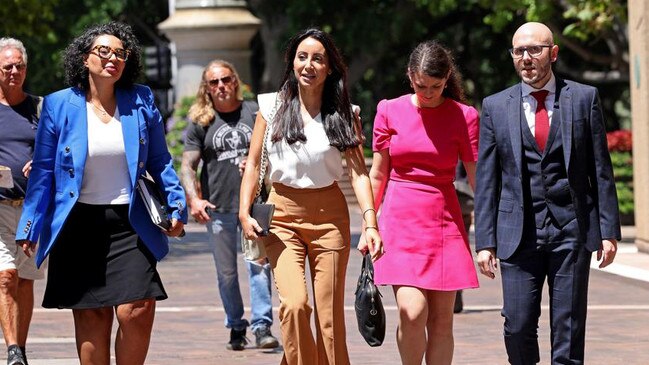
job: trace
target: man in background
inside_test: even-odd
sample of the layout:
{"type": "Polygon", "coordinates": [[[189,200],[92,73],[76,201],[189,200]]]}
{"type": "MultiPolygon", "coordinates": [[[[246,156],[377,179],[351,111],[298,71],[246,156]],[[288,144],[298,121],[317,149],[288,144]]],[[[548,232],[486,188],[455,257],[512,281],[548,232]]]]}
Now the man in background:
{"type": "Polygon", "coordinates": [[[16,227],[21,214],[33,152],[41,98],[27,94],[23,90],[27,72],[27,55],[24,45],[18,40],[11,38],[0,38],[0,132],[0,166],[4,167],[0,174],[10,174],[12,183],[0,188],[0,323],[8,350],[7,365],[27,365],[25,347],[34,305],[33,286],[34,280],[43,278],[45,273],[37,268],[33,257],[28,257],[15,242],[16,227]]]}
{"type": "MultiPolygon", "coordinates": [[[[243,318],[244,311],[237,270],[237,251],[240,246],[241,230],[238,218],[239,196],[242,163],[247,155],[258,105],[252,101],[243,101],[239,77],[233,65],[223,60],[213,60],[204,70],[196,100],[189,110],[189,118],[192,122],[188,128],[181,168],[181,180],[187,194],[190,213],[196,221],[207,225],[213,245],[213,255],[216,266],[219,291],[226,314],[226,327],[231,328],[230,339],[227,348],[237,351],[243,350],[247,342],[245,335],[248,321],[243,318]],[[201,198],[197,190],[196,170],[201,159],[203,166],[200,177],[201,198]]],[[[274,348],[280,345],[269,329],[273,323],[269,264],[246,261],[250,282],[251,304],[251,328],[256,338],[257,348],[274,348]]]]}

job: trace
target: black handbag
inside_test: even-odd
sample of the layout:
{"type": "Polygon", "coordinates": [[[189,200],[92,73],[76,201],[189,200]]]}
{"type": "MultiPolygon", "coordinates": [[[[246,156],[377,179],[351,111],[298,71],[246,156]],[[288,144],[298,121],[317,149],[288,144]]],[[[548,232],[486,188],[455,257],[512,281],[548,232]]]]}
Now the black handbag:
{"type": "Polygon", "coordinates": [[[270,227],[275,208],[274,204],[260,203],[254,203],[251,207],[250,216],[256,220],[262,229],[262,231],[257,233],[260,236],[268,236],[270,233],[270,227]]]}
{"type": "Polygon", "coordinates": [[[374,271],[370,253],[366,253],[363,258],[362,266],[355,294],[355,309],[359,331],[367,343],[373,347],[380,346],[384,340],[386,327],[386,319],[384,310],[381,299],[382,295],[377,287],[374,283],[374,271]]]}

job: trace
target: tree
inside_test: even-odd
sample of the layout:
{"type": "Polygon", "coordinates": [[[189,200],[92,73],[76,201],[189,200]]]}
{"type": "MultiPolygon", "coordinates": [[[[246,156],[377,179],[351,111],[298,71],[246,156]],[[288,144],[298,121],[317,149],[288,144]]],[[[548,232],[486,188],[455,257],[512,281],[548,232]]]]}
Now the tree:
{"type": "Polygon", "coordinates": [[[371,120],[378,99],[398,95],[410,90],[404,73],[409,51],[422,40],[436,38],[453,50],[466,82],[466,88],[472,103],[477,105],[483,97],[518,81],[507,52],[515,29],[526,21],[542,21],[551,27],[561,48],[560,59],[555,68],[558,75],[599,86],[603,102],[611,129],[619,128],[619,118],[615,112],[616,108],[628,109],[628,66],[626,24],[626,3],[612,0],[564,0],[551,2],[540,0],[351,0],[344,2],[324,2],[316,0],[276,0],[272,1],[250,0],[251,7],[264,22],[262,36],[266,52],[265,64],[267,72],[261,85],[263,91],[277,88],[271,75],[280,75],[282,66],[281,49],[289,36],[306,27],[316,25],[334,36],[338,45],[347,57],[354,102],[362,105],[364,120],[371,120]]]}
{"type": "Polygon", "coordinates": [[[37,94],[46,94],[65,87],[63,80],[62,52],[72,39],[90,25],[116,20],[131,24],[139,40],[142,44],[152,43],[152,37],[159,36],[155,33],[156,25],[168,16],[168,6],[166,2],[151,0],[6,0],[0,8],[0,15],[3,20],[0,24],[3,33],[22,40],[28,50],[29,66],[26,87],[28,91],[37,94]]]}
{"type": "Polygon", "coordinates": [[[55,9],[58,4],[59,0],[4,0],[2,6],[0,6],[0,19],[3,19],[0,23],[0,34],[11,36],[15,36],[19,35],[24,36],[28,35],[47,34],[51,29],[47,23],[54,20],[55,9]]]}

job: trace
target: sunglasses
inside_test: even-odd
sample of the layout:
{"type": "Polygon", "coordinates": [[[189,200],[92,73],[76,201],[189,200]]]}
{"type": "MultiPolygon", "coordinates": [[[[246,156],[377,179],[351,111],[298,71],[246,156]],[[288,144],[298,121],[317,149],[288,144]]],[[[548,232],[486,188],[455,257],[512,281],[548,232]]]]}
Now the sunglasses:
{"type": "Polygon", "coordinates": [[[101,45],[97,45],[91,49],[91,53],[96,50],[95,54],[101,58],[106,60],[110,59],[113,54],[116,58],[121,61],[127,61],[130,51],[121,48],[115,49],[109,46],[101,45]]]}
{"type": "Polygon", "coordinates": [[[25,70],[26,68],[26,64],[21,62],[22,63],[17,63],[4,65],[0,67],[4,72],[10,72],[13,70],[14,66],[19,72],[25,70]]]}
{"type": "Polygon", "coordinates": [[[539,57],[542,53],[544,48],[552,48],[554,45],[532,45],[532,46],[512,48],[509,49],[510,55],[511,53],[512,58],[516,59],[524,57],[524,53],[527,52],[530,57],[539,57]]]}
{"type": "Polygon", "coordinates": [[[224,85],[229,85],[232,81],[233,83],[234,78],[231,74],[230,76],[225,76],[221,78],[218,78],[207,81],[207,84],[208,82],[209,86],[214,87],[218,86],[221,81],[224,85]]]}

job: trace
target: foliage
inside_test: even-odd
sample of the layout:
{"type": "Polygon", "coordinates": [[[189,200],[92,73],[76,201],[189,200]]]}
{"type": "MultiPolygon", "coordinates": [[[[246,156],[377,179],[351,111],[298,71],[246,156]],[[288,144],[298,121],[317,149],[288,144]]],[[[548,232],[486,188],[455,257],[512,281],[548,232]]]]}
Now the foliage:
{"type": "Polygon", "coordinates": [[[621,214],[632,214],[634,210],[633,179],[632,152],[632,134],[630,130],[620,130],[607,133],[608,148],[610,152],[619,204],[619,209],[621,214]]]}
{"type": "Polygon", "coordinates": [[[156,35],[151,30],[156,29],[156,25],[168,16],[168,6],[166,1],[148,0],[3,0],[0,10],[0,29],[2,33],[22,40],[27,49],[29,58],[29,68],[25,87],[30,92],[41,95],[47,94],[64,87],[64,75],[62,65],[62,52],[69,42],[90,25],[116,20],[126,22],[133,26],[136,35],[142,44],[150,44],[156,35]]]}
{"type": "Polygon", "coordinates": [[[168,148],[174,160],[174,166],[177,171],[179,171],[183,152],[184,150],[184,142],[186,134],[187,126],[191,123],[188,118],[189,109],[195,100],[195,96],[187,96],[182,98],[175,109],[173,116],[167,120],[167,130],[166,139],[168,148]]]}
{"type": "Polygon", "coordinates": [[[632,156],[630,152],[625,152],[613,151],[610,155],[616,180],[631,181],[633,177],[632,156]]]}
{"type": "Polygon", "coordinates": [[[621,214],[634,214],[634,195],[632,185],[626,182],[622,182],[616,181],[616,187],[619,205],[619,210],[621,214]]]}
{"type": "Polygon", "coordinates": [[[241,89],[244,101],[245,100],[254,100],[256,99],[256,95],[253,92],[251,88],[248,84],[242,83],[241,85],[241,89]]]}
{"type": "MultiPolygon", "coordinates": [[[[428,39],[436,39],[447,45],[452,51],[464,77],[469,103],[477,106],[484,97],[519,81],[515,73],[507,49],[511,44],[511,37],[518,26],[527,21],[541,21],[551,28],[560,47],[560,57],[554,68],[558,76],[598,86],[609,130],[614,130],[627,123],[630,106],[628,79],[628,37],[626,27],[627,3],[616,0],[572,0],[556,1],[534,0],[350,0],[343,2],[331,2],[315,0],[250,0],[251,8],[264,23],[266,38],[262,42],[278,47],[271,52],[274,58],[264,60],[267,68],[274,62],[281,63],[281,48],[289,37],[301,29],[311,26],[317,26],[330,33],[347,58],[349,69],[349,83],[354,103],[361,105],[366,135],[369,136],[377,102],[383,98],[391,98],[411,91],[405,75],[408,54],[418,42],[428,39]]],[[[275,84],[262,85],[262,91],[274,90],[275,84]]],[[[272,72],[277,73],[277,68],[270,67],[272,72]]]]}
{"type": "Polygon", "coordinates": [[[627,152],[632,152],[632,134],[631,130],[618,130],[607,133],[608,151],[627,152]]]}
{"type": "Polygon", "coordinates": [[[30,35],[39,35],[48,34],[52,30],[49,22],[54,21],[55,12],[55,8],[58,8],[59,0],[3,0],[2,6],[0,6],[0,32],[3,36],[18,37],[30,35]]]}

